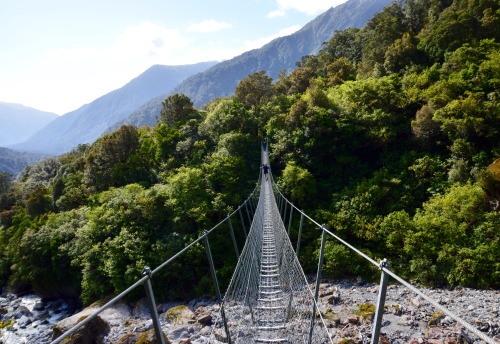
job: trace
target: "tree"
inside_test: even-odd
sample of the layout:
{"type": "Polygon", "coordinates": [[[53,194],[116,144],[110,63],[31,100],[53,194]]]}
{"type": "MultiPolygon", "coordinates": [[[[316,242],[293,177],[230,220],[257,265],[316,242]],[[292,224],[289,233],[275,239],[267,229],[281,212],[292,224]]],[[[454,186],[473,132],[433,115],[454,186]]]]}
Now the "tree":
{"type": "Polygon", "coordinates": [[[402,37],[394,41],[387,49],[385,53],[385,57],[384,66],[388,73],[397,73],[407,66],[420,60],[419,54],[417,50],[417,44],[418,42],[412,32],[405,32],[402,37]]]}
{"type": "Polygon", "coordinates": [[[162,108],[160,114],[160,122],[165,123],[170,126],[174,125],[177,122],[184,122],[190,119],[195,117],[197,115],[197,111],[189,97],[183,94],[175,94],[170,96],[162,102],[162,108]]]}
{"type": "Polygon", "coordinates": [[[458,284],[475,287],[485,287],[499,285],[500,267],[497,262],[500,251],[500,237],[497,230],[492,229],[500,223],[497,214],[489,213],[483,191],[479,186],[469,183],[464,185],[454,185],[445,194],[436,196],[424,203],[423,208],[416,213],[413,219],[415,229],[406,236],[404,250],[410,257],[410,268],[415,277],[421,282],[439,285],[447,284],[454,285],[458,284]]]}
{"type": "Polygon", "coordinates": [[[123,126],[114,132],[101,138],[93,144],[85,160],[84,177],[85,184],[92,189],[98,191],[104,190],[111,186],[120,186],[137,181],[134,177],[137,171],[148,167],[139,162],[128,164],[129,159],[136,153],[140,145],[137,129],[133,126],[123,126]]]}
{"type": "Polygon", "coordinates": [[[397,3],[393,3],[377,14],[367,23],[363,33],[363,43],[362,58],[359,65],[358,74],[364,77],[372,76],[380,76],[385,74],[383,66],[387,49],[397,39],[402,37],[407,30],[402,9],[397,3]]]}
{"type": "Polygon", "coordinates": [[[252,74],[240,81],[235,90],[235,98],[242,103],[250,107],[258,110],[263,105],[273,97],[274,91],[272,84],[272,78],[268,77],[265,71],[261,71],[252,74]]]}
{"type": "Polygon", "coordinates": [[[220,136],[231,132],[246,133],[257,133],[257,125],[254,117],[245,107],[242,103],[233,99],[221,99],[211,112],[209,112],[204,120],[200,125],[200,132],[204,135],[206,135],[215,142],[218,142],[220,136]]]}
{"type": "Polygon", "coordinates": [[[445,9],[439,17],[439,19],[432,24],[432,29],[425,31],[421,34],[421,42],[419,46],[434,60],[442,62],[444,59],[445,52],[453,51],[467,42],[471,42],[474,38],[475,26],[474,20],[466,10],[457,8],[457,3],[454,3],[453,5],[445,9]]]}
{"type": "Polygon", "coordinates": [[[299,166],[294,162],[289,162],[284,170],[282,178],[279,183],[284,191],[291,195],[291,200],[299,206],[305,206],[309,201],[313,200],[316,194],[316,183],[313,175],[307,170],[299,166]]]}
{"type": "Polygon", "coordinates": [[[426,103],[423,107],[416,112],[416,117],[411,123],[412,130],[414,135],[426,145],[433,146],[431,145],[435,144],[440,135],[440,127],[439,123],[433,120],[433,116],[435,111],[433,107],[426,103]]]}
{"type": "Polygon", "coordinates": [[[172,215],[174,226],[177,232],[190,233],[196,233],[202,226],[207,219],[210,207],[208,192],[203,170],[199,168],[195,168],[181,167],[173,174],[167,180],[165,191],[167,198],[165,204],[172,215]]]}
{"type": "Polygon", "coordinates": [[[356,28],[349,28],[342,31],[336,31],[331,40],[327,42],[323,49],[321,51],[321,55],[326,55],[330,57],[331,61],[334,61],[342,57],[345,58],[356,66],[360,61],[362,57],[362,49],[363,45],[361,40],[360,29],[356,28]]]}
{"type": "Polygon", "coordinates": [[[6,172],[2,171],[0,171],[0,195],[5,193],[9,191],[11,187],[12,181],[12,175],[6,172]]]}
{"type": "Polygon", "coordinates": [[[47,189],[41,186],[32,191],[28,198],[26,202],[26,208],[27,214],[31,216],[31,217],[35,217],[44,213],[50,209],[51,205],[50,196],[47,189]]]}
{"type": "Polygon", "coordinates": [[[331,63],[327,67],[327,73],[328,85],[331,86],[339,85],[348,80],[355,80],[356,70],[355,66],[344,56],[338,58],[331,63]]]}

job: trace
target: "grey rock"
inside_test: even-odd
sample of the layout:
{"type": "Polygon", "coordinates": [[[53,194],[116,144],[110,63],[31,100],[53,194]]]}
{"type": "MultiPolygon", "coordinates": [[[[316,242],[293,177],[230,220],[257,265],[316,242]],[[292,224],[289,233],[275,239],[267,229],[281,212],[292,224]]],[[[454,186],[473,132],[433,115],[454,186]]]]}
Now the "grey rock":
{"type": "Polygon", "coordinates": [[[25,315],[22,315],[17,321],[18,326],[21,328],[26,328],[27,325],[31,323],[31,319],[25,315]]]}
{"type": "Polygon", "coordinates": [[[33,310],[38,311],[42,311],[45,307],[45,303],[42,301],[38,301],[40,302],[37,302],[33,308],[33,310]]]}

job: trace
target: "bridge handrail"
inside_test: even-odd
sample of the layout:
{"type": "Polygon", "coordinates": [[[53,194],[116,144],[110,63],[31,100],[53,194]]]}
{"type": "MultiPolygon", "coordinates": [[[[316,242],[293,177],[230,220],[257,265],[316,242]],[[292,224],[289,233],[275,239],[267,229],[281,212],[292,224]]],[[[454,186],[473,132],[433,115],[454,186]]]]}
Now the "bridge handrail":
{"type": "Polygon", "coordinates": [[[459,323],[486,342],[492,344],[498,344],[494,339],[488,336],[463,319],[434,300],[426,295],[419,289],[397,275],[389,269],[376,261],[326,228],[326,226],[319,223],[309,216],[302,210],[295,206],[291,201],[286,198],[278,187],[273,178],[270,172],[272,183],[275,189],[285,202],[287,202],[292,208],[297,210],[303,216],[347,247],[377,267],[382,271],[387,274],[431,304],[433,306],[459,323]]]}
{"type": "MultiPolygon", "coordinates": [[[[193,246],[209,235],[237,212],[250,201],[251,197],[259,190],[260,174],[259,176],[259,181],[250,195],[238,208],[229,214],[221,221],[209,230],[204,232],[196,239],[190,243],[177,253],[161,264],[153,270],[147,271],[149,273],[143,272],[143,277],[116,296],[83,320],[79,322],[73,327],[51,342],[50,344],[57,344],[61,342],[66,338],[75,333],[79,329],[91,321],[108,308],[120,300],[139,286],[151,278],[156,273],[162,269],[193,246]]],[[[150,268],[145,267],[145,270],[150,268]]]]}

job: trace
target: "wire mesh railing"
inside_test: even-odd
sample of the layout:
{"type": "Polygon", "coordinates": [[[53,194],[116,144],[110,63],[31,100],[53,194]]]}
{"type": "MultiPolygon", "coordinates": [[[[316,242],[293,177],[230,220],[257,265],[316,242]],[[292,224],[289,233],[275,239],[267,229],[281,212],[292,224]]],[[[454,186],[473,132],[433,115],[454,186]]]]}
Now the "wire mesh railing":
{"type": "MultiPolygon", "coordinates": [[[[311,290],[294,250],[279,212],[272,188],[272,184],[261,178],[261,192],[252,224],[248,237],[223,301],[229,332],[228,341],[232,343],[333,343],[332,339],[316,304],[317,297],[311,290]]],[[[263,149],[262,163],[267,162],[267,150],[263,149]]],[[[211,342],[224,339],[214,333],[211,342]]]]}
{"type": "Polygon", "coordinates": [[[378,262],[373,259],[326,228],[325,224],[321,224],[309,216],[302,210],[295,206],[291,201],[286,198],[275,183],[271,173],[271,178],[274,192],[284,222],[288,215],[289,221],[288,233],[290,233],[291,221],[294,211],[301,215],[296,248],[296,254],[298,257],[300,246],[300,242],[305,218],[316,226],[321,229],[322,240],[316,282],[316,292],[317,294],[321,277],[322,259],[322,254],[324,251],[326,234],[330,236],[363,258],[371,264],[377,267],[381,272],[381,276],[377,301],[376,309],[374,317],[371,338],[371,344],[377,344],[379,341],[379,337],[384,311],[386,292],[390,276],[395,280],[426,301],[435,308],[454,320],[483,341],[492,344],[499,344],[495,340],[456,314],[428,296],[425,293],[390,270],[388,261],[384,259],[378,262]]]}
{"type": "Polygon", "coordinates": [[[251,224],[251,219],[255,211],[255,207],[256,199],[260,190],[260,176],[256,186],[247,199],[235,210],[224,219],[207,231],[204,231],[199,237],[188,244],[180,251],[154,269],[146,266],[140,279],[116,296],[57,338],[50,343],[57,344],[62,342],[94,319],[105,310],[109,308],[125,297],[143,284],[156,338],[158,343],[164,344],[166,343],[155,300],[153,287],[151,281],[154,275],[158,273],[196,245],[200,243],[204,243],[207,254],[207,259],[209,264],[213,282],[218,298],[219,303],[222,307],[222,301],[209,243],[209,236],[217,230],[221,230],[223,225],[227,223],[229,230],[233,247],[237,256],[239,256],[238,249],[234,233],[234,229],[232,223],[232,218],[238,217],[243,231],[247,237],[247,229],[251,224]]]}
{"type": "MultiPolygon", "coordinates": [[[[194,246],[203,242],[220,308],[220,319],[214,319],[210,342],[243,343],[333,343],[334,334],[330,333],[318,304],[318,297],[327,234],[381,270],[381,279],[372,330],[371,343],[378,343],[380,330],[384,311],[385,297],[389,277],[391,277],[447,315],[486,343],[495,344],[494,340],[457,315],[440,304],[390,270],[386,259],[378,262],[341,238],[298,208],[284,196],[275,183],[271,171],[269,171],[269,182],[263,180],[261,172],[256,186],[250,195],[239,207],[211,229],[206,231],[173,256],[152,270],[148,267],[144,268],[143,277],[55,340],[51,344],[60,343],[141,285],[143,284],[158,344],[166,342],[157,311],[151,280],[155,275],[194,246]],[[209,241],[210,234],[220,230],[223,224],[227,224],[237,262],[236,267],[224,297],[220,292],[209,241]],[[321,243],[315,287],[311,289],[298,259],[300,248],[302,231],[306,220],[321,229],[321,243]],[[240,224],[246,240],[241,253],[238,248],[232,220],[237,220],[240,224]],[[300,216],[296,247],[294,251],[290,237],[294,214],[300,216]]],[[[262,162],[268,162],[267,148],[264,143],[262,153],[262,162]]]]}

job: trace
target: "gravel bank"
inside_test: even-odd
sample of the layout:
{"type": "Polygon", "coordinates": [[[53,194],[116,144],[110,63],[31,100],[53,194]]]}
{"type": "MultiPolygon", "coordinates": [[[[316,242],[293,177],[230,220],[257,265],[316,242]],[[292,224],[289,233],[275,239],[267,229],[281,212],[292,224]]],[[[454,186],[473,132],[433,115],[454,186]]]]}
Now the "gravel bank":
{"type": "MultiPolygon", "coordinates": [[[[466,343],[481,343],[482,341],[464,329],[452,319],[440,313],[425,301],[401,285],[390,285],[388,288],[381,337],[383,343],[439,344],[466,343]]],[[[79,309],[77,304],[61,300],[45,301],[33,295],[19,297],[5,292],[0,299],[0,344],[35,343],[50,343],[53,335],[53,325],[63,330],[70,327],[82,317],[93,312],[99,305],[95,305],[83,310],[79,309]]],[[[378,285],[360,281],[342,280],[321,284],[320,297],[320,308],[335,343],[369,343],[371,335],[373,307],[377,302],[378,285]]],[[[219,317],[219,306],[211,299],[198,299],[183,303],[167,303],[158,306],[163,330],[171,343],[181,343],[204,344],[210,341],[217,343],[212,335],[213,325],[219,317]]],[[[500,343],[500,290],[478,290],[467,288],[457,288],[453,290],[421,288],[424,293],[500,343]]],[[[101,317],[107,325],[102,328],[102,334],[95,332],[94,335],[101,336],[103,343],[136,343],[139,338],[152,335],[152,324],[147,307],[143,301],[132,305],[119,303],[104,312],[101,317]]],[[[215,330],[221,332],[220,328],[215,330]]]]}

